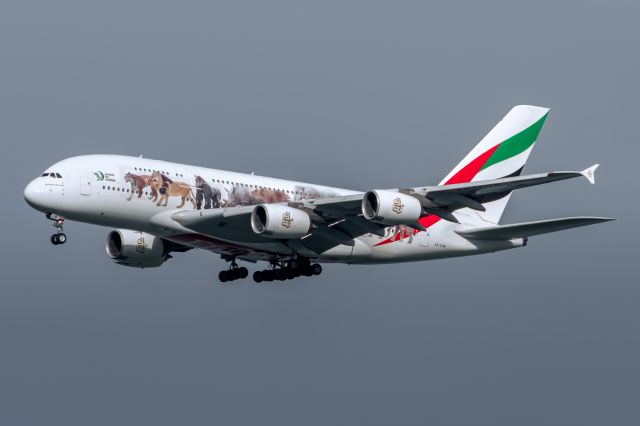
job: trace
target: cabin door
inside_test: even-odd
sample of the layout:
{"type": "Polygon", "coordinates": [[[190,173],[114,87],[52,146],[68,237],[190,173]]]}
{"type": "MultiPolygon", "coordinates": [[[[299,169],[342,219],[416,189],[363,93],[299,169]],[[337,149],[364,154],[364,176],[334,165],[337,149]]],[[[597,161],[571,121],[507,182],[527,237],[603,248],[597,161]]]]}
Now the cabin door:
{"type": "Polygon", "coordinates": [[[90,178],[86,176],[82,176],[80,179],[80,191],[81,195],[87,196],[91,195],[91,182],[90,178]]]}

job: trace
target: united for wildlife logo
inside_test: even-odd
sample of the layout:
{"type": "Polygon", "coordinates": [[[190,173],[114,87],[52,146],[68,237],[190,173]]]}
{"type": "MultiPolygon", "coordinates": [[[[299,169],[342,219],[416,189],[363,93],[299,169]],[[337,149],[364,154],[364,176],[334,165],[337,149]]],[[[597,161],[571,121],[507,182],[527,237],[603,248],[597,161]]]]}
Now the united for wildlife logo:
{"type": "Polygon", "coordinates": [[[295,220],[291,217],[291,215],[289,211],[287,211],[282,214],[282,223],[281,221],[282,226],[286,228],[290,228],[292,226],[292,222],[295,220]]]}
{"type": "Polygon", "coordinates": [[[94,177],[95,175],[97,181],[104,181],[115,182],[115,175],[112,173],[105,173],[101,171],[97,171],[95,172],[94,173],[94,177]]]}
{"type": "Polygon", "coordinates": [[[393,201],[392,207],[392,211],[397,214],[401,214],[404,206],[400,197],[396,197],[393,201]]]}

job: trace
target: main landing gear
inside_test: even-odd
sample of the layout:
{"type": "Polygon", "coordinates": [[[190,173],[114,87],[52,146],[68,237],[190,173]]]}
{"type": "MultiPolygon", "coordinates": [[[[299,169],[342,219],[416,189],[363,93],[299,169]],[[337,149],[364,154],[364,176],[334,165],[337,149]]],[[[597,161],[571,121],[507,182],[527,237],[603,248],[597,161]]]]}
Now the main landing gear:
{"type": "MultiPolygon", "coordinates": [[[[283,281],[303,276],[309,277],[315,275],[320,275],[322,271],[322,267],[319,263],[311,264],[310,260],[306,258],[299,258],[286,261],[272,261],[270,269],[253,272],[253,280],[258,283],[262,282],[283,281]]],[[[230,281],[247,278],[248,274],[247,268],[238,266],[234,258],[230,256],[223,256],[224,259],[230,262],[230,268],[219,273],[219,280],[224,283],[230,281]]]]}
{"type": "Polygon", "coordinates": [[[311,264],[308,259],[295,259],[289,261],[280,263],[276,262],[272,262],[272,267],[273,268],[254,272],[253,277],[254,281],[258,283],[265,281],[266,282],[275,281],[273,280],[282,281],[292,279],[302,276],[307,276],[320,275],[322,271],[322,268],[320,264],[311,264]]]}
{"type": "Polygon", "coordinates": [[[52,225],[56,228],[57,232],[51,236],[51,244],[56,245],[65,244],[67,240],[67,236],[63,233],[64,218],[52,213],[47,214],[48,219],[54,222],[52,225]]]}
{"type": "Polygon", "coordinates": [[[248,269],[245,267],[238,267],[236,261],[232,258],[230,267],[228,270],[224,270],[219,273],[219,280],[222,282],[233,281],[239,279],[245,279],[248,275],[248,269]]]}

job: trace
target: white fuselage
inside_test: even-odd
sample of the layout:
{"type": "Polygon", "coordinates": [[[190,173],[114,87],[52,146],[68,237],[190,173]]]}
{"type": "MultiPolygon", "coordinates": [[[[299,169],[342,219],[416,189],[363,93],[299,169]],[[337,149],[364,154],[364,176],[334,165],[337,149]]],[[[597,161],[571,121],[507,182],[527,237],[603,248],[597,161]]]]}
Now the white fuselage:
{"type": "MultiPolygon", "coordinates": [[[[145,232],[185,245],[231,255],[241,249],[247,259],[268,260],[274,252],[286,257],[287,253],[282,251],[282,243],[262,236],[239,241],[232,233],[222,238],[199,234],[183,227],[170,220],[170,216],[180,210],[235,207],[266,203],[290,202],[356,194],[361,192],[305,183],[232,172],[142,158],[114,155],[88,155],[66,159],[53,165],[26,187],[25,198],[31,206],[45,213],[54,213],[67,219],[99,225],[145,232]],[[186,197],[140,185],[140,193],[134,177],[149,179],[154,172],[159,172],[188,193],[186,197]],[[204,192],[196,184],[196,176],[205,182],[204,192]]],[[[320,262],[362,263],[384,263],[423,260],[483,253],[523,246],[523,240],[499,241],[470,241],[453,232],[478,223],[478,218],[472,210],[463,209],[455,212],[460,224],[439,220],[429,223],[425,232],[401,226],[386,228],[384,236],[365,234],[355,239],[355,245],[339,245],[317,254],[314,258],[320,262]]]]}

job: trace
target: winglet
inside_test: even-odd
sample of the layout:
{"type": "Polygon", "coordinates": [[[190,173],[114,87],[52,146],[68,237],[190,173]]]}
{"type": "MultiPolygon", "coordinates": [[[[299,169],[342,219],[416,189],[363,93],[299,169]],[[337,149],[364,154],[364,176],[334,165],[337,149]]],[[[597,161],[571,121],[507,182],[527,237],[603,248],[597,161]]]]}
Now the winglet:
{"type": "Polygon", "coordinates": [[[594,165],[582,171],[581,174],[588,179],[588,180],[591,184],[595,184],[595,171],[599,166],[599,164],[594,164],[594,165]]]}

